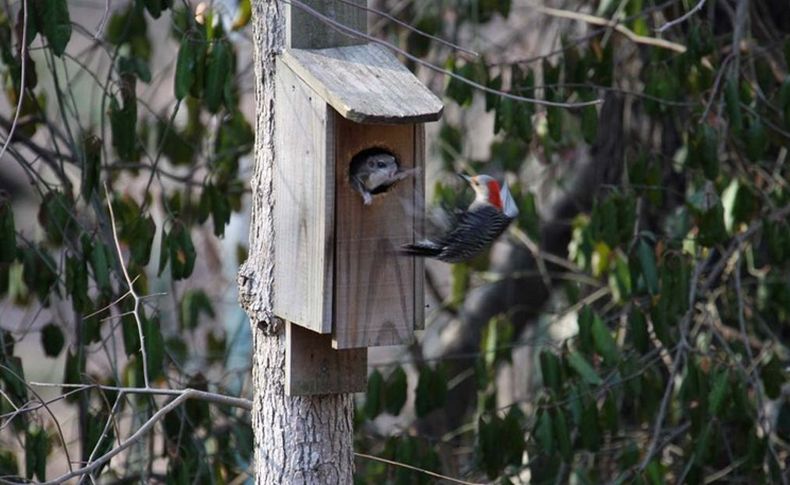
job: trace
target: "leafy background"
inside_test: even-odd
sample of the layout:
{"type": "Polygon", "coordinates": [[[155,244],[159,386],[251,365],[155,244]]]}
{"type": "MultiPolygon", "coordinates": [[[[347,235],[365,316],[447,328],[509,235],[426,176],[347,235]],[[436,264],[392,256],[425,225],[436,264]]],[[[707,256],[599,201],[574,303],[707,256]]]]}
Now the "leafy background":
{"type": "MultiPolygon", "coordinates": [[[[787,374],[790,308],[788,158],[790,142],[790,7],[784,1],[561,1],[540,5],[522,1],[448,0],[442,2],[377,0],[369,4],[427,32],[481,53],[474,57],[371,14],[371,33],[433,64],[434,68],[403,59],[447,104],[444,120],[430,127],[429,202],[450,207],[468,198],[452,171],[489,172],[509,181],[521,209],[520,219],[489,253],[463,265],[428,264],[428,328],[413,347],[371,350],[368,391],[357,399],[355,451],[393,463],[358,457],[358,482],[435,482],[428,471],[468,482],[533,483],[671,482],[787,482],[790,440],[787,374]],[[574,108],[525,103],[502,93],[564,103],[602,99],[600,105],[574,108]],[[463,79],[487,86],[484,93],[463,79]]],[[[249,330],[235,299],[235,270],[246,257],[248,179],[252,141],[249,3],[140,0],[110,4],[30,0],[4,3],[0,19],[0,66],[5,98],[0,120],[5,138],[15,126],[0,172],[0,338],[0,478],[46,481],[110,451],[162,408],[170,410],[154,428],[108,463],[90,470],[103,481],[240,482],[248,480],[252,437],[245,407],[201,398],[168,409],[169,395],[139,392],[147,375],[153,389],[203,389],[215,396],[248,396],[249,330]],[[24,75],[20,45],[23,29],[27,38],[24,75]],[[124,258],[117,258],[115,232],[124,258]]]]}

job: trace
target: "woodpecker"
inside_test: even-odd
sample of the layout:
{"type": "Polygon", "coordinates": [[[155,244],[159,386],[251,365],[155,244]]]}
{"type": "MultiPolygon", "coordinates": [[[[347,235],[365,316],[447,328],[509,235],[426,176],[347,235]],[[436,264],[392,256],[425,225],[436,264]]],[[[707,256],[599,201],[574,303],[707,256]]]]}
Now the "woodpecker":
{"type": "Polygon", "coordinates": [[[469,176],[461,175],[475,190],[475,198],[466,211],[458,215],[452,228],[443,236],[434,240],[425,240],[402,246],[402,252],[410,255],[435,258],[448,263],[455,263],[469,260],[491,245],[518,215],[518,209],[505,183],[501,185],[493,178],[487,175],[469,176]]]}
{"type": "Polygon", "coordinates": [[[373,195],[385,192],[400,181],[417,172],[417,168],[402,170],[395,156],[391,153],[381,148],[370,148],[362,151],[353,157],[350,164],[349,177],[352,187],[361,194],[365,205],[371,205],[373,195]]]}

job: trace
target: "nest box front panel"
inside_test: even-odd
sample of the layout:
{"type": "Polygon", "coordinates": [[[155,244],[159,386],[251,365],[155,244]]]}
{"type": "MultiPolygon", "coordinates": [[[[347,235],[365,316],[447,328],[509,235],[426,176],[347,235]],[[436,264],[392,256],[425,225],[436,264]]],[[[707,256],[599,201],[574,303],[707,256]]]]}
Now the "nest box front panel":
{"type": "Polygon", "coordinates": [[[387,125],[355,123],[335,114],[335,258],[334,271],[333,346],[339,349],[412,343],[415,324],[423,319],[423,264],[421,260],[402,255],[397,251],[401,245],[414,242],[423,228],[423,126],[413,124],[387,125]],[[351,186],[349,179],[349,161],[358,153],[372,147],[382,148],[396,156],[402,170],[420,167],[420,172],[399,182],[386,193],[374,196],[371,205],[364,205],[362,198],[351,186]]]}

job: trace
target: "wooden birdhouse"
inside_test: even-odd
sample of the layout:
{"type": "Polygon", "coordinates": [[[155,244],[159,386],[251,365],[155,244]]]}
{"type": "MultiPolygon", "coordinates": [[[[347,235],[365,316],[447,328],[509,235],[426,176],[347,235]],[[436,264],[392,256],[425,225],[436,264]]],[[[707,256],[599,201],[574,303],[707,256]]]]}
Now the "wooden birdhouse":
{"type": "Polygon", "coordinates": [[[273,180],[275,234],[274,313],[288,323],[287,390],[291,395],[365,390],[366,347],[411,343],[424,318],[423,289],[423,261],[398,254],[399,246],[414,242],[422,235],[424,220],[424,123],[437,120],[442,114],[443,104],[389,51],[373,43],[320,49],[286,49],[277,61],[275,97],[276,153],[273,180]],[[351,161],[357,155],[373,148],[393,155],[401,170],[419,169],[364,205],[362,196],[354,190],[350,180],[351,161]]]}

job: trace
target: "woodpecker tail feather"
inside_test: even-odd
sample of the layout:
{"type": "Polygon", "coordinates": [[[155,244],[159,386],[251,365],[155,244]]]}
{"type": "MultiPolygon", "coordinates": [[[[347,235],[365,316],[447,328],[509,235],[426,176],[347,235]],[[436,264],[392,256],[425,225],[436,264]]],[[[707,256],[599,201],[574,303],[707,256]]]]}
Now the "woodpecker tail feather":
{"type": "Polygon", "coordinates": [[[401,252],[408,255],[424,257],[436,257],[441,253],[443,248],[435,242],[427,240],[423,240],[413,244],[406,244],[401,246],[401,252]]]}

